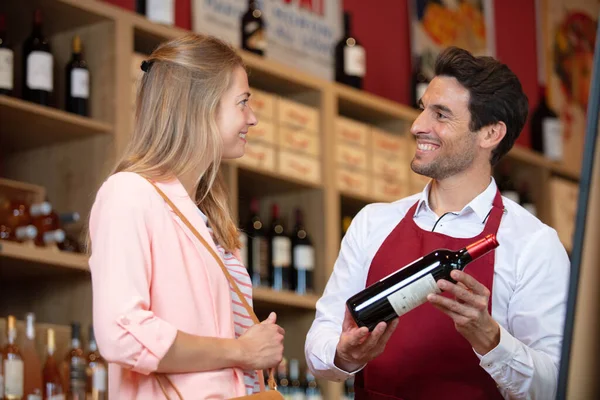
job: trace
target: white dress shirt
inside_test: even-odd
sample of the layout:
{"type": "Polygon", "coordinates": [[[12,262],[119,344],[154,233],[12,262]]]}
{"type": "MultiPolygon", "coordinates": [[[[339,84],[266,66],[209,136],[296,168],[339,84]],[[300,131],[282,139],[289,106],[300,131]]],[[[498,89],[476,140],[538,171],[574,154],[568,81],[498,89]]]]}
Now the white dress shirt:
{"type": "MultiPolygon", "coordinates": [[[[497,236],[500,245],[495,252],[495,265],[492,292],[492,317],[500,326],[500,344],[485,355],[476,354],[480,360],[480,365],[495,381],[505,399],[554,399],[556,391],[568,287],[570,262],[555,230],[544,224],[515,202],[503,197],[505,210],[497,236]]],[[[357,214],[343,239],[336,263],[323,295],[317,304],[316,318],[307,336],[305,350],[308,366],[315,375],[325,379],[341,381],[353,374],[341,370],[334,365],[336,347],[341,334],[346,300],[365,288],[370,265],[381,244],[402,219],[414,203],[420,201],[413,217],[420,229],[430,231],[435,227],[435,232],[458,238],[472,237],[481,233],[497,190],[496,182],[492,179],[489,187],[461,210],[439,218],[430,208],[428,199],[429,185],[419,194],[391,203],[377,203],[366,206],[357,214]]],[[[398,243],[399,252],[403,243],[398,243]]]]}

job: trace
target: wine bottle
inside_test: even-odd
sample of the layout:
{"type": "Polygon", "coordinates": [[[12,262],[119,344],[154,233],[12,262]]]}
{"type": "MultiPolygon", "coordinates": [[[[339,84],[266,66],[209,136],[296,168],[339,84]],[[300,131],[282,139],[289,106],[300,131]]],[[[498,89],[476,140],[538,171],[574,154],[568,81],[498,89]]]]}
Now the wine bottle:
{"type": "Polygon", "coordinates": [[[242,16],[240,25],[241,31],[241,45],[243,49],[258,55],[263,56],[266,49],[265,25],[262,13],[258,6],[258,2],[255,0],[248,0],[248,8],[246,13],[242,16]]]}
{"type": "Polygon", "coordinates": [[[261,219],[259,215],[259,204],[257,198],[252,198],[250,206],[250,217],[245,232],[248,237],[247,255],[248,261],[247,268],[251,277],[253,286],[266,286],[270,285],[269,264],[269,245],[265,230],[261,219]]]}
{"type": "Polygon", "coordinates": [[[57,362],[54,356],[56,351],[55,334],[54,329],[50,328],[47,331],[47,352],[46,359],[43,370],[43,400],[65,400],[65,394],[57,362]]]}
{"type": "Polygon", "coordinates": [[[286,398],[290,393],[290,382],[288,377],[287,368],[287,361],[284,357],[277,367],[277,387],[280,394],[286,398]]]}
{"type": "Polygon", "coordinates": [[[288,290],[290,286],[291,247],[291,239],[286,235],[283,222],[280,217],[279,212],[279,206],[275,203],[272,207],[271,221],[271,225],[269,237],[269,256],[270,282],[272,289],[277,291],[284,290],[288,290]]]}
{"type": "Polygon", "coordinates": [[[289,398],[292,400],[304,400],[305,391],[302,389],[300,380],[299,361],[296,359],[290,359],[289,364],[289,398]]]}
{"type": "Polygon", "coordinates": [[[89,328],[89,330],[87,361],[87,391],[88,399],[93,400],[105,400],[108,398],[107,387],[107,365],[105,361],[99,353],[92,324],[89,328]]]}
{"type": "Polygon", "coordinates": [[[39,8],[34,13],[33,27],[31,35],[24,41],[23,54],[23,99],[39,104],[48,105],[54,89],[53,80],[53,70],[54,58],[51,52],[50,44],[42,32],[42,14],[39,8]]]}
{"type": "Polygon", "coordinates": [[[343,400],[354,400],[355,396],[354,391],[354,377],[350,377],[345,381],[344,388],[344,393],[343,400]]]}
{"type": "Polygon", "coordinates": [[[2,354],[4,377],[4,400],[21,400],[24,395],[24,365],[20,350],[17,344],[17,333],[16,320],[14,316],[9,315],[7,319],[7,343],[3,349],[2,354]]]}
{"type": "Polygon", "coordinates": [[[556,113],[550,108],[547,102],[546,91],[543,86],[540,90],[540,100],[532,115],[531,123],[532,137],[532,149],[543,154],[550,159],[554,161],[558,161],[562,160],[563,150],[562,124],[556,113]]]}
{"type": "Polygon", "coordinates": [[[71,325],[72,340],[71,341],[71,348],[65,358],[63,369],[63,377],[64,381],[63,386],[68,388],[68,398],[71,400],[85,400],[86,390],[87,373],[86,370],[87,364],[84,352],[81,346],[80,331],[80,324],[74,321],[71,325]]]}
{"type": "Polygon", "coordinates": [[[335,79],[336,81],[362,90],[363,84],[363,80],[366,73],[366,51],[355,36],[351,33],[351,16],[348,12],[344,12],[344,37],[335,45],[335,79]]]}
{"type": "Polygon", "coordinates": [[[368,287],[350,298],[346,304],[357,325],[368,327],[371,332],[379,322],[388,322],[403,315],[426,302],[427,296],[432,293],[441,293],[436,283],[440,278],[455,283],[449,274],[454,270],[462,270],[471,262],[488,253],[499,245],[494,234],[485,237],[457,251],[438,249],[420,258],[368,287]]]}
{"type": "Polygon", "coordinates": [[[322,395],[315,378],[313,374],[308,370],[306,372],[306,383],[305,400],[322,400],[322,395]]]}
{"type": "Polygon", "coordinates": [[[149,20],[158,23],[168,25],[174,25],[175,22],[174,17],[175,13],[174,4],[174,0],[136,0],[136,12],[144,16],[149,20]]]}
{"type": "Polygon", "coordinates": [[[296,220],[292,236],[292,262],[291,289],[297,293],[303,295],[313,291],[313,274],[315,261],[314,248],[304,226],[302,210],[296,209],[295,216],[296,220]]]}
{"type": "Polygon", "coordinates": [[[66,67],[66,99],[65,110],[83,116],[88,116],[88,101],[90,93],[90,80],[88,67],[86,62],[83,57],[81,40],[79,36],[75,35],[72,42],[72,56],[70,61],[66,67]]]}
{"type": "Polygon", "coordinates": [[[2,13],[0,13],[0,94],[11,95],[14,87],[14,53],[8,42],[7,35],[6,16],[2,13]]]}
{"type": "Polygon", "coordinates": [[[36,390],[41,390],[43,388],[42,371],[42,367],[40,359],[35,346],[35,313],[27,313],[25,317],[26,325],[26,333],[21,350],[22,357],[24,364],[24,390],[25,396],[29,396],[35,394],[36,390]]]}

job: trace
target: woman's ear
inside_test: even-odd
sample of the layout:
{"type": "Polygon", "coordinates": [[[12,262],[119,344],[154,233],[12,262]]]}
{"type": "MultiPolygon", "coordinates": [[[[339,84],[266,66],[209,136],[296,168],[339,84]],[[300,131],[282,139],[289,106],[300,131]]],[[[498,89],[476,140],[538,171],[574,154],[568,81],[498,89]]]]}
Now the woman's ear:
{"type": "Polygon", "coordinates": [[[497,147],[506,135],[506,126],[504,122],[501,121],[494,124],[492,124],[484,128],[483,136],[481,136],[480,143],[481,147],[483,148],[492,150],[497,147]]]}

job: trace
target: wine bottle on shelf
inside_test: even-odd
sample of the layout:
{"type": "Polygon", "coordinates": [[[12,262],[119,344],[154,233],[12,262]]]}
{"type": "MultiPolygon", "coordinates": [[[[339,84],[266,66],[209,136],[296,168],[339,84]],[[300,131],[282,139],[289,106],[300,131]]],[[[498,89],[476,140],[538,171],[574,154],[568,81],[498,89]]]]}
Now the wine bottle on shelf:
{"type": "Polygon", "coordinates": [[[343,400],[354,400],[355,396],[354,391],[354,377],[349,377],[345,382],[344,387],[344,391],[343,400]]]}
{"type": "Polygon", "coordinates": [[[314,248],[305,228],[303,220],[303,215],[301,209],[296,209],[296,219],[292,237],[292,264],[291,287],[297,294],[304,295],[313,291],[313,279],[315,260],[314,248]]]}
{"type": "Polygon", "coordinates": [[[366,52],[364,48],[352,33],[351,22],[351,16],[348,12],[344,12],[344,37],[335,45],[335,81],[345,84],[358,89],[362,89],[363,85],[363,80],[366,73],[366,52]]]}
{"type": "Polygon", "coordinates": [[[21,353],[17,344],[17,331],[16,320],[14,316],[9,315],[7,319],[7,343],[2,352],[4,379],[4,400],[19,400],[23,398],[24,394],[24,365],[21,353]]]}
{"type": "Polygon", "coordinates": [[[33,219],[33,223],[37,230],[37,235],[35,240],[35,244],[40,247],[49,247],[56,246],[65,240],[66,234],[60,227],[58,214],[53,209],[50,203],[46,201],[41,203],[33,204],[30,208],[30,213],[33,219]]]}
{"type": "MultiPolygon", "coordinates": [[[[65,234],[65,239],[61,242],[58,243],[58,248],[62,251],[70,252],[75,253],[82,253],[82,249],[80,244],[76,238],[69,234],[65,234]]],[[[76,212],[72,212],[70,213],[63,213],[59,214],[59,218],[60,226],[64,232],[65,225],[77,223],[80,219],[80,214],[76,212]]]]}
{"type": "Polygon", "coordinates": [[[0,13],[0,94],[11,95],[14,88],[14,53],[8,42],[7,36],[6,16],[2,13],[0,13]]]}
{"type": "Polygon", "coordinates": [[[65,400],[65,392],[57,362],[55,356],[56,349],[55,336],[55,331],[51,327],[47,331],[47,352],[46,359],[43,370],[43,400],[65,400]]]}
{"type": "Polygon", "coordinates": [[[287,361],[284,357],[280,363],[277,368],[277,388],[281,395],[286,398],[290,393],[290,382],[288,376],[287,365],[287,361]]]}
{"type": "Polygon", "coordinates": [[[307,369],[306,374],[306,383],[305,400],[321,400],[323,399],[322,395],[315,378],[313,374],[307,369]]]}
{"type": "Polygon", "coordinates": [[[70,61],[66,67],[66,99],[65,110],[83,116],[88,116],[88,101],[90,93],[90,83],[89,70],[86,62],[83,56],[81,40],[79,36],[75,35],[72,42],[72,56],[70,61]]]}
{"type": "Polygon", "coordinates": [[[241,45],[243,49],[258,55],[263,56],[266,48],[265,27],[262,11],[259,9],[257,0],[248,0],[248,8],[246,13],[242,16],[240,25],[241,31],[241,45]]]}
{"type": "Polygon", "coordinates": [[[259,204],[257,198],[252,198],[250,206],[250,217],[245,232],[248,236],[247,255],[248,261],[247,268],[251,277],[253,286],[270,286],[269,255],[269,243],[262,220],[259,215],[259,204]]]}
{"type": "Polygon", "coordinates": [[[85,355],[81,345],[80,324],[74,321],[71,325],[71,348],[65,358],[63,369],[63,386],[68,388],[68,396],[69,400],[85,400],[86,394],[87,371],[86,373],[87,363],[85,355]]]}
{"type": "Polygon", "coordinates": [[[51,98],[54,88],[53,70],[54,58],[51,52],[50,44],[42,32],[42,14],[39,8],[34,13],[33,27],[31,35],[24,41],[23,54],[23,99],[42,105],[50,105],[51,98]]]}
{"type": "Polygon", "coordinates": [[[26,338],[23,342],[21,350],[22,357],[24,364],[24,390],[25,396],[35,395],[37,389],[39,392],[43,388],[42,369],[41,361],[35,346],[35,313],[27,313],[25,317],[26,325],[26,338]]]}
{"type": "Polygon", "coordinates": [[[299,361],[296,359],[290,359],[289,364],[289,385],[290,399],[295,400],[303,400],[304,398],[305,392],[302,388],[300,378],[299,361]]]}
{"type": "Polygon", "coordinates": [[[531,123],[532,141],[532,149],[542,154],[553,161],[561,161],[563,154],[563,145],[562,124],[556,113],[549,106],[547,102],[546,90],[543,86],[540,90],[540,100],[532,115],[531,123]]]}
{"type": "Polygon", "coordinates": [[[136,0],[136,12],[145,16],[149,21],[172,26],[175,22],[175,0],[136,0]]]}
{"type": "Polygon", "coordinates": [[[92,324],[89,328],[89,330],[87,361],[87,390],[88,400],[105,400],[108,398],[107,387],[107,365],[105,361],[99,353],[92,324]]]}
{"type": "Polygon", "coordinates": [[[440,279],[444,279],[454,283],[455,281],[449,276],[452,270],[462,270],[470,263],[498,247],[495,235],[487,235],[487,236],[457,251],[438,249],[420,258],[368,287],[350,298],[346,303],[350,312],[358,326],[367,326],[371,332],[379,322],[388,322],[407,313],[427,301],[427,296],[432,293],[441,293],[436,283],[440,279]]]}
{"type": "Polygon", "coordinates": [[[414,108],[419,108],[419,102],[424,93],[428,86],[429,81],[425,75],[422,70],[422,61],[420,56],[415,56],[414,58],[415,62],[414,63],[412,76],[411,81],[411,103],[414,108]]]}
{"type": "Polygon", "coordinates": [[[291,242],[290,237],[286,235],[284,225],[279,213],[279,206],[273,203],[271,217],[271,226],[269,236],[269,264],[272,289],[277,291],[284,290],[288,290],[290,286],[291,248],[291,242]]]}

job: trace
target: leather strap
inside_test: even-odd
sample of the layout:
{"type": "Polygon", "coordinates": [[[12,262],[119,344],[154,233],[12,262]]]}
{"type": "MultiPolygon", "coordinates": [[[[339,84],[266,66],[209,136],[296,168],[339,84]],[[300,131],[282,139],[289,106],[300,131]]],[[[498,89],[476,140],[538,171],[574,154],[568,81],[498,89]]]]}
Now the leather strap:
{"type": "MultiPolygon", "coordinates": [[[[260,324],[260,322],[252,308],[248,303],[245,297],[241,292],[235,281],[230,274],[219,255],[217,255],[213,249],[193,226],[189,221],[172,202],[164,192],[151,181],[147,179],[170,207],[187,227],[206,248],[216,260],[230,284],[238,296],[255,324],[260,324]]],[[[270,368],[269,371],[268,385],[271,390],[276,390],[277,385],[274,376],[274,368],[270,368]]]]}

